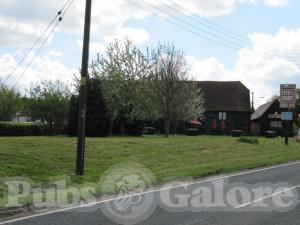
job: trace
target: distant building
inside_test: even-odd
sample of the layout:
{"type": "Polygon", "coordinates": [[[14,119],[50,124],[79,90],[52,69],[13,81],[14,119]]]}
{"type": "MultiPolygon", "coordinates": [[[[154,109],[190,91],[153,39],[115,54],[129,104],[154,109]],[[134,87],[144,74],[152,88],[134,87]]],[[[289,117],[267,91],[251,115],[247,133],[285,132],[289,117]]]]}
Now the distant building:
{"type": "MultiPolygon", "coordinates": [[[[287,109],[284,109],[280,108],[280,101],[279,99],[275,99],[262,105],[251,115],[251,132],[257,135],[264,135],[266,131],[275,131],[279,135],[284,135],[284,132],[286,123],[281,120],[281,113],[287,109]]],[[[290,128],[290,132],[292,135],[293,131],[293,124],[291,123],[289,127],[290,128]]]]}
{"type": "Polygon", "coordinates": [[[32,122],[32,118],[28,116],[24,115],[18,113],[12,120],[13,122],[17,123],[21,123],[32,122]]]}
{"type": "Polygon", "coordinates": [[[205,133],[231,133],[232,130],[236,130],[249,131],[250,127],[251,109],[250,90],[239,81],[224,82],[210,81],[199,81],[198,85],[204,95],[205,103],[205,117],[203,120],[204,125],[203,126],[205,133]]]}

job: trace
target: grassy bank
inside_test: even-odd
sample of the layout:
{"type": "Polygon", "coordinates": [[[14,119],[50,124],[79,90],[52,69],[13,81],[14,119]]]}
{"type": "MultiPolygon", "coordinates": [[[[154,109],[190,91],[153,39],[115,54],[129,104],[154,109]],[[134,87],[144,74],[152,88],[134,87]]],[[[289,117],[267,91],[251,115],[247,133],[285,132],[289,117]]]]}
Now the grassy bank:
{"type": "Polygon", "coordinates": [[[176,178],[191,177],[199,177],[214,174],[230,172],[283,162],[300,159],[300,145],[291,139],[289,146],[285,146],[283,138],[272,139],[258,138],[258,144],[254,144],[242,142],[237,138],[217,136],[203,136],[195,137],[179,136],[167,138],[159,136],[147,136],[139,138],[127,137],[97,138],[88,138],[86,146],[86,176],[79,178],[74,176],[75,159],[76,151],[76,139],[67,137],[20,137],[0,138],[0,177],[6,177],[19,176],[28,178],[39,184],[47,183],[51,177],[67,175],[72,177],[72,181],[78,184],[88,182],[98,182],[103,173],[113,165],[123,162],[133,162],[141,164],[151,171],[154,175],[158,183],[171,180],[176,178]]]}

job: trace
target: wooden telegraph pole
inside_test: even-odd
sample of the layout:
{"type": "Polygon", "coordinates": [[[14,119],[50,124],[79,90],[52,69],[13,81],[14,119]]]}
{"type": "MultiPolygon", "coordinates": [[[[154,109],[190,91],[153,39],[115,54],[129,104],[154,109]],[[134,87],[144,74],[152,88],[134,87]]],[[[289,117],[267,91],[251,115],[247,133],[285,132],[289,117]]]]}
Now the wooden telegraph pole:
{"type": "Polygon", "coordinates": [[[92,0],[86,0],[85,20],[84,29],[83,49],[82,58],[81,76],[80,87],[79,113],[78,128],[78,135],[77,150],[76,171],[76,175],[80,175],[80,176],[84,174],[84,165],[85,143],[85,128],[86,112],[87,90],[88,69],[89,61],[89,50],[90,36],[91,14],[92,0]]]}

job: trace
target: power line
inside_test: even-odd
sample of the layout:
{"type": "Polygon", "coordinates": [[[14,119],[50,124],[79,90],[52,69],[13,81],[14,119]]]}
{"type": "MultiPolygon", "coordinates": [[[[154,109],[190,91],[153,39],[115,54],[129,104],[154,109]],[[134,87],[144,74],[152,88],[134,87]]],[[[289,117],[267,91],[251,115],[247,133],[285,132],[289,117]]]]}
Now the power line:
{"type": "MultiPolygon", "coordinates": [[[[159,2],[162,4],[182,15],[183,15],[189,18],[198,23],[224,35],[228,36],[236,40],[246,44],[254,44],[261,45],[259,42],[251,40],[250,38],[240,35],[222,27],[206,19],[199,16],[196,17],[188,16],[179,10],[172,6],[165,3],[159,2]]],[[[261,47],[268,51],[274,51],[272,50],[280,51],[285,54],[300,54],[300,51],[278,48],[269,48],[261,47]]],[[[172,0],[167,0],[171,3],[175,5],[179,8],[189,12],[191,13],[191,11],[190,11],[185,8],[184,8],[179,4],[172,0]]]]}
{"type": "MultiPolygon", "coordinates": [[[[173,25],[191,33],[199,37],[206,39],[210,41],[226,47],[229,48],[236,50],[238,50],[240,49],[235,46],[232,46],[229,44],[221,42],[222,41],[215,40],[202,34],[201,34],[190,29],[164,17],[156,13],[152,12],[151,13],[151,14],[173,25]]],[[[147,12],[150,12],[146,8],[130,0],[126,0],[133,5],[134,5],[139,8],[147,12]]]]}
{"type": "MultiPolygon", "coordinates": [[[[61,8],[60,12],[66,11],[65,12],[68,11],[69,8],[70,6],[74,0],[69,0],[63,5],[63,7],[61,8]],[[71,4],[70,1],[72,1],[71,4]],[[67,9],[65,10],[65,8],[67,9]],[[69,7],[68,4],[69,4],[69,7]],[[70,3],[70,4],[69,3],[70,3]]],[[[63,15],[64,15],[64,14],[63,15]]]]}
{"type": "Polygon", "coordinates": [[[193,24],[190,23],[185,20],[182,19],[175,16],[171,13],[161,9],[158,7],[150,3],[144,1],[146,4],[159,11],[182,23],[194,28],[195,29],[199,30],[199,31],[211,36],[218,39],[240,47],[245,47],[241,45],[233,42],[229,40],[223,38],[219,36],[208,31],[202,29],[198,27],[193,24]]]}
{"type": "Polygon", "coordinates": [[[13,86],[12,90],[13,88],[14,90],[17,84],[18,84],[21,79],[25,74],[35,59],[36,57],[40,52],[47,42],[54,31],[56,27],[57,27],[60,22],[60,20],[58,20],[55,25],[44,40],[38,49],[36,53],[29,62],[17,80],[13,86]]]}
{"type": "MultiPolygon", "coordinates": [[[[178,27],[196,35],[206,39],[210,41],[235,50],[238,50],[243,47],[244,48],[245,46],[223,38],[218,36],[218,35],[206,31],[199,28],[193,24],[190,23],[183,19],[173,16],[172,13],[167,12],[147,2],[143,2],[153,8],[164,14],[165,14],[174,19],[188,26],[194,28],[190,29],[185,26],[179,24],[175,22],[157,14],[152,12],[152,9],[151,11],[152,14],[159,18],[168,22],[178,27]],[[195,29],[206,34],[206,35],[196,32],[192,29],[195,29]],[[211,36],[214,37],[214,38],[209,37],[211,36]],[[218,40],[214,39],[217,38],[218,40]]],[[[257,50],[252,50],[255,52],[252,52],[260,55],[262,54],[272,56],[276,55],[273,53],[274,52],[270,53],[257,50]]],[[[150,12],[149,10],[142,6],[130,0],[127,1],[129,2],[137,7],[142,9],[147,12],[150,12]]],[[[293,59],[295,60],[300,58],[290,56],[285,56],[282,54],[277,54],[278,57],[284,57],[288,58],[288,57],[292,60],[293,59]]]]}
{"type": "Polygon", "coordinates": [[[33,44],[27,51],[27,52],[18,63],[5,80],[4,82],[4,86],[7,82],[17,70],[29,55],[30,53],[37,45],[42,39],[44,35],[45,35],[55,22],[65,9],[67,6],[67,10],[70,5],[68,7],[69,2],[74,0],[72,0],[68,0],[63,6],[57,13],[56,15],[51,21],[48,25],[43,31],[36,41],[33,44]]]}
{"type": "Polygon", "coordinates": [[[38,48],[36,53],[35,54],[29,62],[23,71],[18,78],[14,85],[12,89],[16,89],[15,88],[22,78],[26,73],[32,64],[43,48],[51,36],[54,32],[56,28],[63,19],[65,15],[74,1],[75,0],[69,0],[68,2],[69,4],[64,6],[63,9],[66,9],[63,11],[59,11],[61,12],[60,15],[61,15],[58,19],[56,23],[50,31],[44,40],[41,44],[39,48],[38,48]]]}
{"type": "MultiPolygon", "coordinates": [[[[231,44],[240,48],[244,48],[245,46],[230,40],[226,39],[215,34],[202,29],[187,21],[183,19],[179,18],[175,16],[171,13],[167,11],[163,10],[156,6],[150,3],[144,1],[146,4],[159,11],[182,23],[191,27],[194,29],[198,30],[201,32],[211,36],[220,40],[231,44]]],[[[258,50],[253,50],[266,55],[272,56],[276,55],[280,57],[284,57],[294,59],[300,59],[298,55],[298,57],[296,56],[285,55],[284,53],[274,53],[273,51],[269,52],[265,48],[264,51],[261,49],[256,49],[258,50]]],[[[180,13],[189,18],[191,18],[180,12],[178,13],[180,13]]],[[[170,7],[166,4],[162,3],[163,4],[168,7],[170,7]]]]}
{"type": "MultiPolygon", "coordinates": [[[[62,14],[62,18],[64,18],[64,17],[73,3],[75,1],[73,0],[69,0],[67,1],[71,3],[68,5],[66,4],[65,6],[66,8],[62,14]]],[[[62,11],[63,11],[63,10],[62,9],[62,11]]]]}

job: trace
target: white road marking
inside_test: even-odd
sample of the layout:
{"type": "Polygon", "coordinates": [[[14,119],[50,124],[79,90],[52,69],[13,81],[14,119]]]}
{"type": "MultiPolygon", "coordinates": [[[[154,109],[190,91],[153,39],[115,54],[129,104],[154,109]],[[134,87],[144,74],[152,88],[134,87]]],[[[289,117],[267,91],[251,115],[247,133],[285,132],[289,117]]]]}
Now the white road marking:
{"type": "Polygon", "coordinates": [[[228,179],[228,178],[240,176],[259,172],[290,166],[298,164],[300,164],[300,160],[296,162],[292,162],[292,163],[277,165],[277,166],[266,167],[259,169],[234,174],[225,176],[221,176],[190,183],[185,184],[176,186],[148,191],[126,196],[110,199],[98,201],[93,203],[79,205],[77,206],[61,209],[51,211],[32,215],[6,221],[0,222],[0,225],[3,225],[20,221],[30,219],[47,215],[56,213],[69,211],[75,209],[86,207],[92,207],[96,205],[112,201],[129,198],[133,197],[147,194],[154,193],[166,190],[170,190],[182,187],[190,186],[192,185],[213,181],[223,179],[228,179]]]}
{"type": "Polygon", "coordinates": [[[298,188],[300,188],[300,185],[296,185],[298,186],[294,186],[290,188],[287,188],[281,191],[276,192],[270,195],[268,195],[266,196],[255,200],[247,203],[245,203],[241,205],[234,207],[235,209],[239,209],[244,208],[248,206],[250,206],[255,203],[259,202],[272,197],[279,195],[288,191],[294,190],[298,188]]]}

